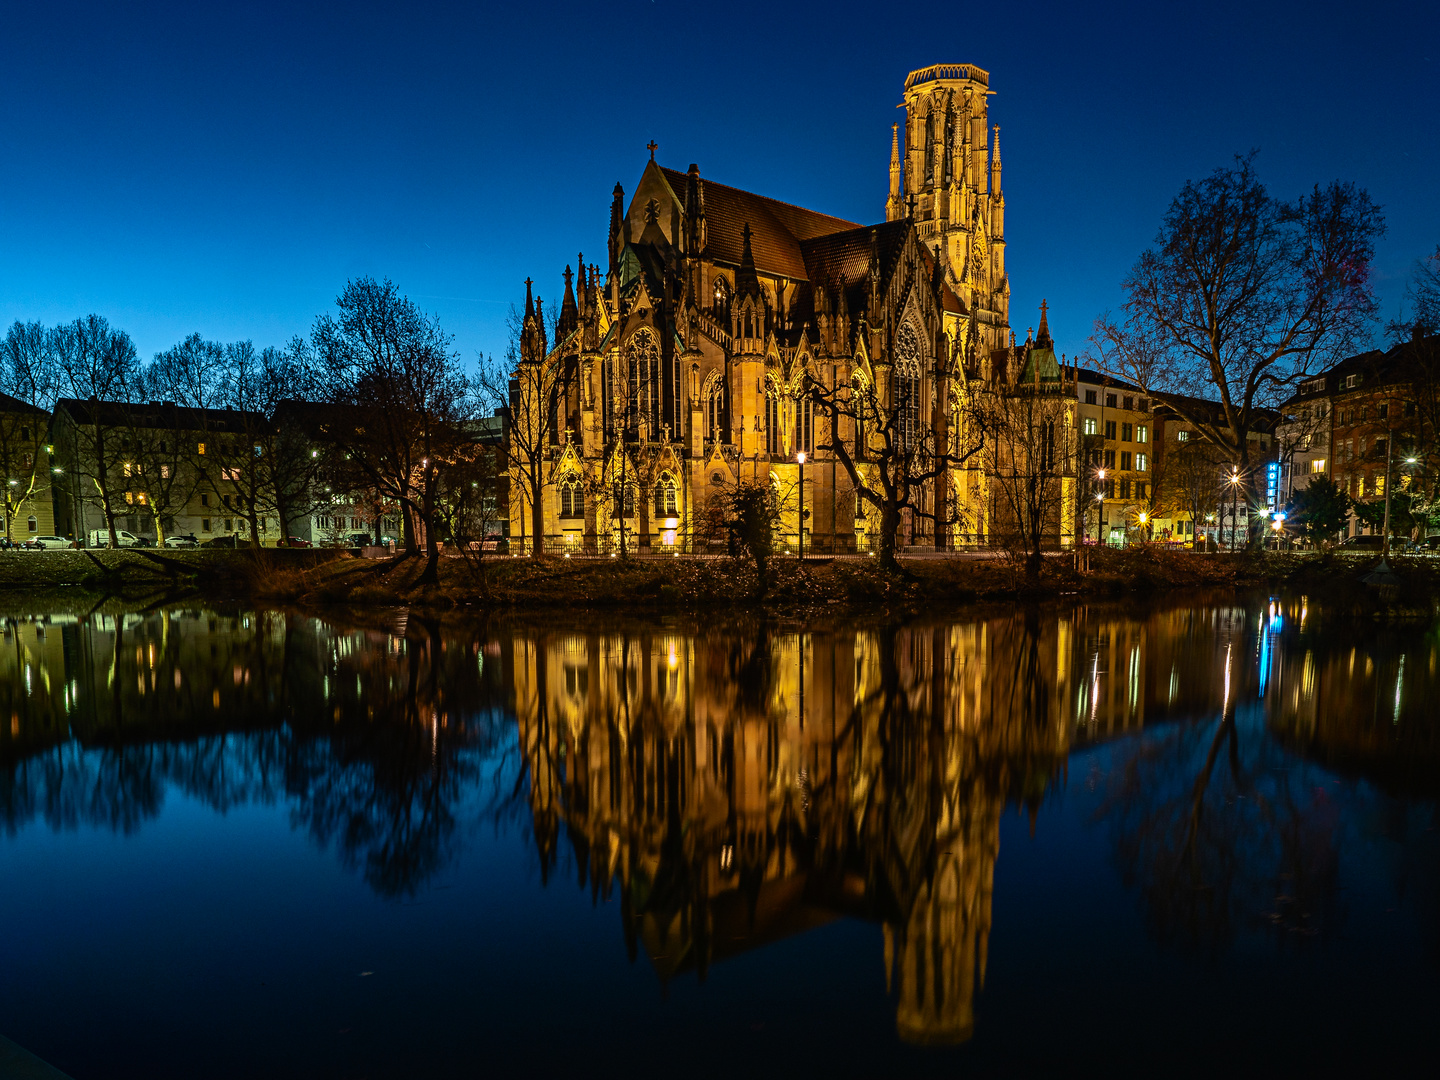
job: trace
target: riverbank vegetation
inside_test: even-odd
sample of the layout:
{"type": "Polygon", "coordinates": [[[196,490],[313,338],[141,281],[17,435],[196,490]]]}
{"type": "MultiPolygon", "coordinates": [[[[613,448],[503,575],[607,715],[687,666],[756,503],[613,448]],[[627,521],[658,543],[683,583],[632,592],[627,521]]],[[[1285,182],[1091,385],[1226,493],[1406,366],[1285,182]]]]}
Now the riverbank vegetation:
{"type": "Polygon", "coordinates": [[[1320,556],[1268,552],[1207,554],[1148,548],[1096,549],[1077,567],[1073,553],[1047,556],[1038,577],[1029,574],[1023,558],[969,557],[901,559],[897,571],[887,571],[873,559],[767,559],[765,589],[750,558],[441,558],[436,581],[427,581],[425,557],[365,559],[340,550],[183,552],[160,554],[135,551],[0,553],[0,592],[12,597],[69,590],[97,597],[196,594],[211,600],[276,605],[374,607],[399,605],[440,610],[464,608],[521,611],[582,609],[701,613],[740,606],[778,611],[943,611],[978,602],[1076,597],[1112,598],[1204,589],[1268,590],[1322,597],[1332,609],[1426,618],[1440,610],[1440,558],[1392,557],[1400,585],[1376,589],[1363,581],[1375,558],[1332,553],[1320,556]]]}

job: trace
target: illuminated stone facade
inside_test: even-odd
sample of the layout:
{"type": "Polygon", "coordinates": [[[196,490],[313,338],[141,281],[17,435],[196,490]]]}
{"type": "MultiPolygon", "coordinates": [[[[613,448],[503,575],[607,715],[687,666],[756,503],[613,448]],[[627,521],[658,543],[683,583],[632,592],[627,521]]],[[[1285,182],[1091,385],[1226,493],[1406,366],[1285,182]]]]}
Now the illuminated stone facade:
{"type": "MultiPolygon", "coordinates": [[[[942,454],[971,443],[969,396],[983,388],[1011,388],[1028,373],[1074,389],[1055,357],[1042,317],[1040,336],[1017,346],[1010,330],[1000,155],[988,118],[989,73],[970,65],[943,65],[912,72],[905,82],[906,123],[893,131],[886,221],[868,226],[710,181],[692,164],[686,172],[661,166],[652,153],[628,202],[619,183],[614,190],[605,268],[579,260],[578,275],[566,267],[563,300],[552,328],[528,284],[516,385],[545,388],[531,396],[512,394],[512,411],[548,415],[546,425],[517,415],[518,429],[548,427],[544,477],[511,486],[511,550],[528,550],[534,542],[529,488],[541,491],[545,545],[554,551],[707,550],[701,524],[709,495],[739,481],[769,482],[779,496],[783,542],[793,546],[804,521],[806,550],[844,552],[873,546],[879,515],[858,513],[853,483],[828,446],[834,438],[853,449],[859,470],[873,457],[876,437],[841,413],[834,430],[805,387],[871,386],[886,409],[914,408],[916,425],[942,454]]],[[[899,546],[943,549],[988,540],[996,510],[979,454],[926,485],[899,529],[899,546]]],[[[1072,408],[1058,437],[1074,445],[1072,408]]],[[[1074,537],[1073,509],[1063,538],[1074,537]]]]}

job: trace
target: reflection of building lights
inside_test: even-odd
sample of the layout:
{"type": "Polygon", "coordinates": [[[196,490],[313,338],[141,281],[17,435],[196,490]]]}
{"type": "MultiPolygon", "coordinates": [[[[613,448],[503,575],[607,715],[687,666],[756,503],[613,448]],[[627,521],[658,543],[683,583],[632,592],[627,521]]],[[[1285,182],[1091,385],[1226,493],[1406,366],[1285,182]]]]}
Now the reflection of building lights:
{"type": "Polygon", "coordinates": [[[1393,720],[1392,723],[1398,724],[1400,716],[1402,690],[1403,686],[1405,659],[1405,655],[1401,654],[1399,661],[1396,685],[1393,720]]]}
{"type": "Polygon", "coordinates": [[[721,850],[720,855],[720,866],[722,870],[729,870],[733,863],[734,849],[732,845],[724,845],[721,850]]]}
{"type": "Polygon", "coordinates": [[[675,645],[671,642],[668,652],[668,667],[673,671],[678,667],[679,663],[677,652],[675,645]]]}

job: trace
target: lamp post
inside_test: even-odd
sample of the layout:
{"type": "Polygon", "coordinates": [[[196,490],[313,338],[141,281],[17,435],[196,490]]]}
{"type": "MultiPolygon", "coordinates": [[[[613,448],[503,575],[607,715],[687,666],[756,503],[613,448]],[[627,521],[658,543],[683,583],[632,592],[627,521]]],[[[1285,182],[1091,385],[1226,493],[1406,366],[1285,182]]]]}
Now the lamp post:
{"type": "Polygon", "coordinates": [[[799,512],[797,520],[797,561],[803,561],[804,484],[803,468],[806,460],[806,454],[803,450],[796,454],[799,468],[799,512]]]}
{"type": "Polygon", "coordinates": [[[1238,494],[1240,482],[1240,475],[1238,466],[1234,466],[1228,481],[1232,489],[1232,554],[1236,549],[1236,545],[1238,537],[1238,494]]]}

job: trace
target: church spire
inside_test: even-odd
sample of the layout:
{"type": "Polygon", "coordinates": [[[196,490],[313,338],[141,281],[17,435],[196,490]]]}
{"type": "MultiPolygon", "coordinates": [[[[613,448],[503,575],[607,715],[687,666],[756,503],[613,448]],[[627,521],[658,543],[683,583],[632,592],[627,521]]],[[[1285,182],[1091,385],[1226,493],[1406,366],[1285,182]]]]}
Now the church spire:
{"type": "Polygon", "coordinates": [[[1036,337],[1036,345],[1043,348],[1048,348],[1053,346],[1048,325],[1048,304],[1043,298],[1040,306],[1041,316],[1038,331],[1036,337]]]}
{"type": "Polygon", "coordinates": [[[557,336],[562,337],[574,331],[578,325],[578,310],[574,293],[572,287],[572,269],[567,265],[563,275],[565,283],[564,294],[557,327],[557,336]]]}
{"type": "Polygon", "coordinates": [[[741,259],[735,280],[737,300],[749,294],[759,300],[762,294],[758,279],[751,246],[752,230],[747,221],[742,227],[742,248],[741,259]]]}
{"type": "Polygon", "coordinates": [[[620,252],[625,241],[622,237],[624,211],[623,206],[624,194],[622,185],[617,181],[613,193],[609,237],[610,273],[617,271],[620,252]]]}
{"type": "Polygon", "coordinates": [[[895,220],[902,216],[901,169],[898,141],[898,123],[893,123],[892,128],[892,144],[889,171],[889,193],[886,206],[886,221],[895,220]]]}

